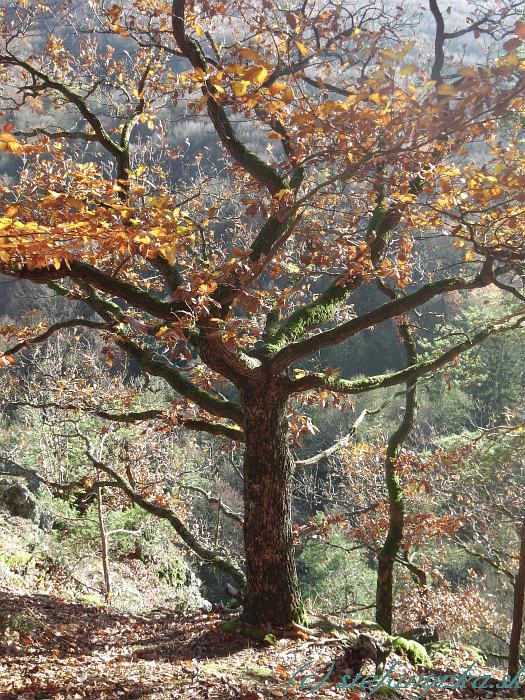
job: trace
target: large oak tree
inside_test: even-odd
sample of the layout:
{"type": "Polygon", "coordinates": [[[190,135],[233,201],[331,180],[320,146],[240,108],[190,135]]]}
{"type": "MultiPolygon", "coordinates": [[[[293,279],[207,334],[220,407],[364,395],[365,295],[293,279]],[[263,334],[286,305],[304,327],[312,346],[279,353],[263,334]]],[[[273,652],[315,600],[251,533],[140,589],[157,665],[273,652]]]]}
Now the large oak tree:
{"type": "MultiPolygon", "coordinates": [[[[346,378],[323,366],[323,351],[394,318],[409,332],[410,315],[443,294],[495,284],[508,291],[510,300],[525,300],[516,283],[523,271],[524,166],[520,146],[524,80],[520,47],[525,34],[518,3],[502,1],[495,10],[467,6],[467,19],[457,20],[431,0],[426,13],[382,2],[198,2],[147,0],[118,3],[87,0],[78,4],[17,0],[2,16],[0,59],[4,116],[0,148],[18,159],[16,172],[1,189],[0,260],[2,273],[50,287],[66,301],[83,302],[86,314],[22,335],[4,364],[17,352],[67,326],[90,326],[128,353],[144,373],[162,377],[174,391],[174,411],[183,425],[244,443],[244,532],[247,585],[243,613],[248,622],[283,624],[304,619],[293,553],[291,487],[294,463],[289,443],[294,432],[309,429],[300,404],[405,384],[410,398],[418,379],[442,367],[487,338],[524,322],[524,308],[455,342],[438,355],[420,362],[410,349],[406,367],[365,378],[346,378]],[[386,300],[357,313],[354,300],[360,287],[374,285],[387,294],[386,300]],[[192,376],[184,368],[198,354],[203,369],[192,376]]],[[[382,555],[381,590],[391,591],[392,568],[402,529],[402,514],[396,502],[396,459],[408,425],[402,425],[389,446],[388,471],[394,511],[392,529],[382,555]]],[[[193,540],[174,512],[163,510],[192,548],[242,580],[235,568],[193,540]]],[[[415,399],[405,418],[412,421],[415,399]]]]}

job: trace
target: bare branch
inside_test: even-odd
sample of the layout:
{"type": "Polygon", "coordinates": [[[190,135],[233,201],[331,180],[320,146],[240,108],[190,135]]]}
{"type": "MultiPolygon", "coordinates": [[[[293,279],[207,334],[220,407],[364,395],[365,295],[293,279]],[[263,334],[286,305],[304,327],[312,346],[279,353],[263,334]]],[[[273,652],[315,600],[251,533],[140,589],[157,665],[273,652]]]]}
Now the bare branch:
{"type": "Polygon", "coordinates": [[[244,432],[240,429],[232,426],[170,414],[169,409],[153,409],[124,413],[114,413],[99,409],[93,409],[89,407],[75,404],[61,404],[56,402],[34,403],[27,401],[7,401],[0,404],[2,408],[13,407],[26,407],[41,410],[52,408],[61,411],[81,412],[98,417],[104,420],[129,424],[154,420],[161,418],[169,418],[174,425],[201,432],[206,432],[213,435],[227,438],[236,442],[244,442],[244,432]]]}
{"type": "Polygon", "coordinates": [[[352,436],[354,436],[359,426],[370,411],[364,409],[360,414],[352,426],[349,432],[338,440],[336,443],[315,455],[309,458],[295,461],[295,466],[300,467],[311,466],[328,457],[347,445],[352,436]]]}
{"type": "Polygon", "coordinates": [[[42,343],[58,331],[68,328],[77,327],[84,327],[101,330],[111,330],[111,326],[107,323],[103,323],[87,319],[77,318],[55,323],[44,332],[38,335],[20,342],[4,352],[5,355],[13,355],[19,352],[29,346],[42,343]]]}
{"type": "Polygon", "coordinates": [[[198,493],[207,499],[211,503],[218,506],[221,511],[228,517],[241,525],[244,524],[243,518],[240,514],[236,513],[223,503],[222,499],[211,495],[210,493],[199,487],[195,486],[183,485],[184,489],[198,493]]]}

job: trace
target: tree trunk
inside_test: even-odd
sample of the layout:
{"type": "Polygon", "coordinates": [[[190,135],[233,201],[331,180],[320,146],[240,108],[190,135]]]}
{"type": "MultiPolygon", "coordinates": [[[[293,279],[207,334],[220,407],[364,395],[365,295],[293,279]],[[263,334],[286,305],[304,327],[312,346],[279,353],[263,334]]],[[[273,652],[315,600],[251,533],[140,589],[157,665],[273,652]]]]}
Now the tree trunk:
{"type": "MultiPolygon", "coordinates": [[[[411,380],[406,383],[405,396],[405,404],[403,417],[398,427],[390,437],[387,448],[384,466],[389,503],[389,526],[387,536],[378,556],[378,573],[376,589],[376,622],[382,626],[388,634],[392,632],[393,610],[393,595],[394,565],[403,539],[404,521],[404,497],[400,478],[397,467],[397,461],[404,442],[413,428],[417,407],[416,380],[411,380]]],[[[398,324],[399,332],[405,348],[407,368],[417,363],[417,347],[407,318],[398,324]]]]}
{"type": "Polygon", "coordinates": [[[97,486],[96,490],[97,502],[97,512],[99,524],[99,534],[101,546],[101,555],[104,579],[104,598],[107,604],[111,599],[111,578],[109,564],[108,546],[103,511],[103,505],[102,490],[100,486],[97,486]]]}
{"type": "Polygon", "coordinates": [[[280,394],[278,389],[266,390],[260,388],[256,391],[246,392],[243,398],[245,414],[244,505],[244,534],[247,586],[244,609],[244,619],[251,624],[270,623],[276,626],[284,626],[293,622],[305,623],[306,617],[299,589],[292,537],[291,484],[294,463],[287,443],[288,427],[286,412],[286,398],[280,394]]]}
{"type": "Polygon", "coordinates": [[[508,673],[512,678],[519,672],[521,636],[523,624],[523,620],[525,589],[525,515],[524,513],[520,535],[520,550],[518,571],[514,585],[513,612],[513,617],[511,635],[509,646],[508,673]]]}
{"type": "Polygon", "coordinates": [[[387,536],[378,556],[378,572],[376,590],[376,621],[388,633],[392,633],[394,564],[403,538],[404,518],[404,505],[402,489],[395,467],[394,458],[387,456],[385,465],[385,469],[389,498],[389,527],[387,536]]]}

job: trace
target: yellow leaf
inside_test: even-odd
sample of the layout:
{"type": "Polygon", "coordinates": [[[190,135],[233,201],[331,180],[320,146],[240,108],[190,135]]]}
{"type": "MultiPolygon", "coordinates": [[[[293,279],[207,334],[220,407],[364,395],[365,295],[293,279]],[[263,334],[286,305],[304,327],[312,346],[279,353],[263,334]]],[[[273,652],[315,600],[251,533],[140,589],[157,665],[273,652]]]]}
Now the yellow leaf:
{"type": "Polygon", "coordinates": [[[269,70],[265,67],[259,65],[249,69],[244,72],[244,76],[253,82],[261,84],[267,79],[269,74],[269,70]]]}
{"type": "Polygon", "coordinates": [[[410,41],[402,46],[398,49],[396,51],[397,54],[400,59],[403,59],[414,47],[416,43],[415,41],[410,41]]]}
{"type": "Polygon", "coordinates": [[[253,49],[251,48],[243,48],[239,50],[239,55],[250,60],[256,61],[260,61],[261,57],[259,53],[253,49]]]}
{"type": "Polygon", "coordinates": [[[111,29],[118,34],[123,37],[127,36],[128,33],[124,28],[117,24],[111,24],[111,29]]]}
{"type": "Polygon", "coordinates": [[[5,132],[4,133],[0,133],[0,140],[10,143],[17,143],[17,140],[12,134],[5,132]]]}
{"type": "Polygon", "coordinates": [[[296,274],[300,274],[302,271],[300,267],[296,264],[294,263],[290,263],[286,266],[288,271],[296,274]]]}
{"type": "Polygon", "coordinates": [[[296,380],[304,377],[305,375],[306,377],[306,373],[304,370],[296,368],[293,369],[296,380]]]}
{"type": "Polygon", "coordinates": [[[393,59],[399,58],[399,53],[395,51],[391,50],[384,49],[383,51],[383,55],[390,59],[395,60],[393,59]]]}
{"type": "Polygon", "coordinates": [[[461,77],[470,78],[477,78],[478,76],[478,72],[475,68],[471,67],[462,67],[458,69],[458,73],[461,77]]]}
{"type": "Polygon", "coordinates": [[[417,70],[417,66],[414,64],[407,64],[400,69],[400,75],[405,76],[411,75],[417,70]]]}
{"type": "Polygon", "coordinates": [[[472,261],[474,258],[474,251],[472,250],[470,250],[465,253],[464,258],[466,262],[472,261]]]}
{"type": "Polygon", "coordinates": [[[232,87],[234,94],[238,97],[245,95],[249,88],[251,83],[245,80],[240,80],[232,82],[232,87]]]}
{"type": "Polygon", "coordinates": [[[449,84],[440,84],[437,88],[437,92],[439,95],[446,96],[452,96],[456,94],[456,88],[453,86],[449,84]]]}
{"type": "Polygon", "coordinates": [[[284,102],[288,104],[289,103],[293,100],[295,96],[293,90],[290,86],[285,86],[282,92],[282,98],[284,102]]]}
{"type": "Polygon", "coordinates": [[[169,195],[164,195],[157,197],[152,197],[148,199],[148,205],[158,208],[162,208],[171,201],[169,195]]]}
{"type": "Polygon", "coordinates": [[[195,32],[198,37],[199,37],[203,36],[205,32],[203,28],[200,24],[196,23],[195,24],[195,32]]]}
{"type": "Polygon", "coordinates": [[[305,57],[309,55],[309,51],[308,49],[303,42],[296,40],[294,42],[302,56],[305,57]]]}

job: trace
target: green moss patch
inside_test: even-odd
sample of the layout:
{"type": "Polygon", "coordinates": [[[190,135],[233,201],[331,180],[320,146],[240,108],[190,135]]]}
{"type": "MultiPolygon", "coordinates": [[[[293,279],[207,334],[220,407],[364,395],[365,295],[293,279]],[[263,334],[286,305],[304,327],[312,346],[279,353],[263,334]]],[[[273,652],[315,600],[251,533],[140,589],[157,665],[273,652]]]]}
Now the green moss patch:
{"type": "Polygon", "coordinates": [[[393,650],[396,651],[400,650],[404,652],[412,664],[424,667],[425,668],[432,668],[433,664],[431,659],[424,646],[417,642],[412,640],[408,640],[402,637],[392,637],[391,640],[393,650]]]}

